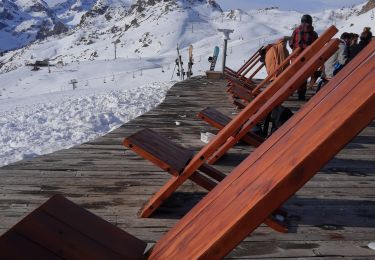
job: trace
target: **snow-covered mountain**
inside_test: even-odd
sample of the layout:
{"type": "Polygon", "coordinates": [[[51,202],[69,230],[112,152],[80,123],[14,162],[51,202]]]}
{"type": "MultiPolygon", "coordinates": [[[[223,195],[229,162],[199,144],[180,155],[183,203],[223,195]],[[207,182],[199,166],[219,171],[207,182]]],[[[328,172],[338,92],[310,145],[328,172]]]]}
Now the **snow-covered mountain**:
{"type": "Polygon", "coordinates": [[[164,8],[164,13],[166,13],[179,5],[183,8],[199,3],[205,2],[213,8],[221,10],[218,4],[212,0],[195,0],[181,1],[141,0],[49,0],[49,5],[43,0],[4,0],[0,2],[0,36],[7,41],[0,42],[0,51],[6,51],[22,47],[35,40],[43,39],[48,36],[59,34],[75,27],[89,24],[88,20],[92,21],[99,17],[105,16],[105,23],[113,19],[111,18],[121,19],[136,13],[140,14],[147,10],[149,7],[164,8]]]}
{"type": "MultiPolygon", "coordinates": [[[[193,30],[202,30],[210,32],[208,36],[217,36],[216,28],[211,22],[221,15],[222,11],[218,5],[212,0],[151,0],[147,1],[139,0],[132,3],[128,0],[97,0],[90,10],[83,14],[77,27],[64,34],[50,37],[46,40],[36,42],[27,47],[8,54],[2,59],[3,63],[0,72],[6,72],[22,66],[36,59],[49,59],[53,62],[61,61],[65,63],[70,63],[74,61],[105,59],[113,57],[113,41],[119,41],[119,56],[131,58],[135,58],[168,52],[176,48],[177,41],[183,47],[200,40],[203,36],[199,33],[189,33],[193,30]]],[[[58,4],[56,8],[68,2],[58,4]]]]}
{"type": "MultiPolygon", "coordinates": [[[[243,11],[235,9],[224,13],[214,0],[79,0],[49,0],[51,13],[43,9],[47,6],[40,0],[33,1],[42,4],[40,15],[45,15],[53,21],[62,21],[71,30],[57,35],[52,35],[45,39],[36,41],[23,48],[5,53],[0,59],[0,143],[0,157],[4,158],[0,165],[19,159],[56,150],[89,140],[108,131],[157,104],[171,83],[171,78],[176,79],[175,64],[177,43],[183,59],[187,65],[187,48],[191,43],[194,48],[194,75],[202,74],[209,66],[207,60],[216,45],[222,46],[222,35],[216,30],[222,28],[235,29],[228,44],[227,65],[235,70],[260,46],[292,33],[293,28],[300,22],[301,13],[294,11],[283,11],[276,8],[243,11]],[[26,64],[45,59],[49,60],[52,67],[33,71],[26,64]]],[[[363,4],[355,7],[335,10],[327,10],[312,14],[316,31],[320,33],[333,23],[340,29],[339,35],[344,31],[360,33],[365,25],[375,30],[375,23],[373,9],[363,8],[368,5],[363,4]]],[[[22,12],[15,6],[21,0],[0,2],[9,6],[13,3],[14,14],[22,12]]],[[[0,7],[1,14],[10,13],[9,8],[0,7]]],[[[1,39],[14,39],[12,35],[1,35],[1,39]]],[[[216,67],[221,69],[221,52],[216,67]]]]}
{"type": "Polygon", "coordinates": [[[64,24],[55,14],[43,0],[4,0],[0,2],[0,50],[7,50],[22,47],[31,42],[37,39],[43,39],[48,36],[61,33],[66,32],[68,28],[64,24]]]}
{"type": "Polygon", "coordinates": [[[81,18],[84,14],[92,9],[96,2],[96,0],[58,0],[57,2],[53,2],[49,1],[49,5],[52,10],[56,15],[67,27],[71,28],[76,26],[80,22],[81,18]]]}

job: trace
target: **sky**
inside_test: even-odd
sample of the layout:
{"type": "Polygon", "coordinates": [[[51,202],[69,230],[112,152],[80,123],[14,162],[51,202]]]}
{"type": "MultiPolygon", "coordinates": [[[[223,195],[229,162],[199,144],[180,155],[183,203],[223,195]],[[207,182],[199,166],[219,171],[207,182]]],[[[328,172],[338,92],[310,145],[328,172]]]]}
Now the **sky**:
{"type": "MultiPolygon", "coordinates": [[[[217,3],[219,3],[223,10],[235,9],[239,8],[244,10],[262,8],[276,6],[283,10],[294,10],[302,12],[320,11],[321,10],[331,8],[340,8],[344,6],[347,7],[353,5],[359,4],[364,2],[367,0],[216,0],[217,3]]],[[[43,0],[51,6],[65,1],[67,0],[43,0]]]]}
{"type": "Polygon", "coordinates": [[[262,8],[276,6],[283,10],[294,10],[302,12],[309,12],[318,11],[330,8],[340,8],[344,6],[346,7],[366,2],[365,0],[216,0],[217,3],[219,3],[223,10],[234,9],[239,8],[244,10],[262,8]]]}

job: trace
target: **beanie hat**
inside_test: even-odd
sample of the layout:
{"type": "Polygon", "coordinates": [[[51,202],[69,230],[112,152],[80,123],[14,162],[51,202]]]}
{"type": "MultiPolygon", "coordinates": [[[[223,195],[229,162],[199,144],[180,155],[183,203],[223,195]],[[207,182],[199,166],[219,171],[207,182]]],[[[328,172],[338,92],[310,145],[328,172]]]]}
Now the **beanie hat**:
{"type": "Polygon", "coordinates": [[[312,17],[308,14],[304,14],[306,15],[303,15],[301,19],[301,23],[306,23],[312,25],[313,21],[312,17]]]}

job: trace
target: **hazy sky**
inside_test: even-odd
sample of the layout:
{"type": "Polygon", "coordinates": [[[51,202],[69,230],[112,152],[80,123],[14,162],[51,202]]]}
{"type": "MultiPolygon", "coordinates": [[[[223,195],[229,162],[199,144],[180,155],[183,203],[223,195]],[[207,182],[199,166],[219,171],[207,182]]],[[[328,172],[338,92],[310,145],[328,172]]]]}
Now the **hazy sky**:
{"type": "Polygon", "coordinates": [[[344,6],[346,7],[350,6],[354,4],[358,4],[366,2],[366,0],[216,0],[224,10],[239,8],[246,10],[247,9],[262,8],[266,7],[277,6],[281,9],[286,10],[295,10],[305,12],[317,11],[329,8],[340,8],[344,6]]]}
{"type": "MultiPolygon", "coordinates": [[[[367,1],[365,0],[215,0],[219,3],[223,10],[233,9],[240,8],[245,10],[250,9],[262,8],[266,7],[277,6],[284,10],[295,10],[303,12],[317,11],[329,8],[340,8],[344,6],[350,6],[354,4],[359,4],[367,1]]],[[[51,6],[55,5],[57,3],[63,2],[67,0],[43,0],[51,6]]]]}

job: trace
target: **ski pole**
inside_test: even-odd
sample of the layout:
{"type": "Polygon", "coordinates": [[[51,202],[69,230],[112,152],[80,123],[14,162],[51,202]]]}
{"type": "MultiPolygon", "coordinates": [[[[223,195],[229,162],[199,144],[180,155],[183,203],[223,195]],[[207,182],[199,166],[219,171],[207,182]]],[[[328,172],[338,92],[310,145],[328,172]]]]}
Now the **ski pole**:
{"type": "Polygon", "coordinates": [[[177,64],[175,64],[171,78],[172,81],[174,74],[177,64]]]}

